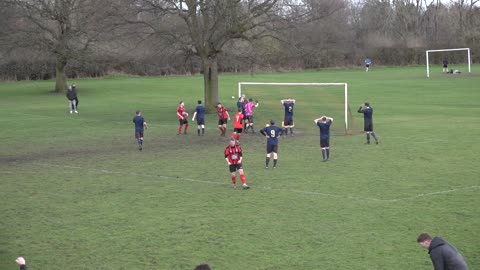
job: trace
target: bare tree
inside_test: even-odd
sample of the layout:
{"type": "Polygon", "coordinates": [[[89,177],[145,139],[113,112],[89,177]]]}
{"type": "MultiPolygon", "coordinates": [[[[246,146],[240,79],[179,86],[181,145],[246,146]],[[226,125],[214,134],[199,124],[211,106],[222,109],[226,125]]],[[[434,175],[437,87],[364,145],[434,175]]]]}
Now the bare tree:
{"type": "Polygon", "coordinates": [[[80,56],[91,44],[99,39],[104,31],[108,30],[108,26],[112,27],[114,25],[108,23],[114,14],[109,8],[105,1],[87,0],[4,0],[5,3],[15,8],[18,12],[15,16],[17,19],[18,24],[13,35],[16,35],[16,45],[20,44],[24,46],[39,47],[46,49],[55,56],[56,64],[56,77],[55,92],[66,90],[67,82],[67,78],[65,74],[65,67],[70,59],[80,56]]]}
{"type": "Polygon", "coordinates": [[[304,5],[303,1],[270,0],[138,0],[133,1],[143,16],[143,23],[152,31],[151,35],[160,35],[165,39],[170,40],[172,44],[181,50],[187,51],[187,55],[196,55],[201,59],[204,84],[205,103],[208,109],[218,102],[218,55],[229,41],[239,39],[250,41],[273,35],[275,28],[281,25],[281,21],[290,18],[294,15],[298,15],[298,11],[294,8],[299,5],[304,5]],[[157,18],[157,22],[169,18],[172,22],[171,15],[179,18],[182,23],[166,29],[165,25],[160,23],[154,23],[145,19],[157,18]]]}

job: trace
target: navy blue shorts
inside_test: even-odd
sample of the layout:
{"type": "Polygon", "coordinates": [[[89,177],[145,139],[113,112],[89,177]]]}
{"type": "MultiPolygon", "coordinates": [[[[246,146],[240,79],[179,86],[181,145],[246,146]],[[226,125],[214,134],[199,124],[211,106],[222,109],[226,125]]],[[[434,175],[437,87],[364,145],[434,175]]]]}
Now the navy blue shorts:
{"type": "Polygon", "coordinates": [[[364,123],[364,131],[368,132],[372,132],[373,130],[373,123],[368,121],[364,123]]]}
{"type": "Polygon", "coordinates": [[[293,116],[285,116],[284,119],[284,126],[292,126],[293,124],[293,116]]]}
{"type": "Polygon", "coordinates": [[[320,140],[320,147],[324,148],[325,147],[329,147],[329,137],[321,137],[320,140]]]}
{"type": "Polygon", "coordinates": [[[266,148],[266,152],[269,153],[273,153],[271,152],[278,153],[278,144],[267,144],[266,148]]]}
{"type": "Polygon", "coordinates": [[[143,131],[135,131],[135,138],[139,139],[137,138],[143,138],[144,134],[143,131]]]}
{"type": "Polygon", "coordinates": [[[203,118],[197,118],[197,124],[200,125],[204,125],[205,123],[205,119],[203,118]]]}

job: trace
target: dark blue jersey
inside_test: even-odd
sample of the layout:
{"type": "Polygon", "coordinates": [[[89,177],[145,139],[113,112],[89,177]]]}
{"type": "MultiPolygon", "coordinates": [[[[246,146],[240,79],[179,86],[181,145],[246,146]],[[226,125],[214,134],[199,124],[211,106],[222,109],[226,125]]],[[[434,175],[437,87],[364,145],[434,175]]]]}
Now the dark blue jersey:
{"type": "Polygon", "coordinates": [[[281,134],[283,129],[277,126],[273,125],[272,126],[268,126],[264,128],[260,131],[263,135],[268,136],[267,143],[267,144],[272,145],[277,145],[278,143],[278,138],[281,134]]]}
{"type": "Polygon", "coordinates": [[[373,118],[373,108],[369,107],[368,107],[364,109],[363,110],[361,106],[358,111],[359,113],[363,113],[364,115],[364,121],[366,121],[371,122],[373,118]]]}
{"type": "Polygon", "coordinates": [[[202,105],[198,105],[195,110],[197,114],[196,115],[197,119],[204,119],[206,110],[205,111],[205,107],[202,105]]]}
{"type": "Polygon", "coordinates": [[[133,118],[133,121],[135,125],[135,131],[143,131],[144,129],[144,121],[145,123],[144,117],[140,116],[139,117],[138,115],[133,118]]]}
{"type": "Polygon", "coordinates": [[[245,106],[246,102],[244,100],[243,102],[239,100],[237,102],[237,109],[241,109],[242,110],[242,114],[246,115],[245,114],[245,106]]]}
{"type": "Polygon", "coordinates": [[[283,105],[285,109],[285,117],[292,117],[293,115],[294,103],[292,102],[286,102],[284,103],[283,104],[283,105]]]}
{"type": "Polygon", "coordinates": [[[325,123],[324,123],[320,121],[317,122],[317,126],[320,128],[320,137],[323,138],[328,138],[330,134],[330,127],[333,121],[329,120],[325,123]]]}

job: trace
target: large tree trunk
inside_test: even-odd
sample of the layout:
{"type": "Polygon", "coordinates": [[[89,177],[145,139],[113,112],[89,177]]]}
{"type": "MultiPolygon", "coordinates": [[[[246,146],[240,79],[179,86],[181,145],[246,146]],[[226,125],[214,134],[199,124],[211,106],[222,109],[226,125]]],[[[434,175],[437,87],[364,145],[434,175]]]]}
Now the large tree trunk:
{"type": "Polygon", "coordinates": [[[217,57],[210,57],[208,58],[202,59],[203,65],[204,82],[204,86],[205,106],[208,112],[212,112],[214,108],[219,101],[218,94],[218,76],[217,57]]]}
{"type": "Polygon", "coordinates": [[[67,64],[67,60],[65,56],[57,55],[56,60],[56,77],[55,92],[61,92],[66,91],[68,87],[67,84],[67,78],[65,72],[65,68],[67,64]]]}

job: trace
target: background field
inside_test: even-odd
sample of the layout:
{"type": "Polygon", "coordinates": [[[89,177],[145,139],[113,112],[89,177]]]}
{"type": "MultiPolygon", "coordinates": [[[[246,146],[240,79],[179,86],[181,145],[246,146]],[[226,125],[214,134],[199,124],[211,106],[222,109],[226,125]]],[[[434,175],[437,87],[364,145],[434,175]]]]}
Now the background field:
{"type": "MultiPolygon", "coordinates": [[[[66,97],[50,93],[53,82],[0,83],[0,269],[16,269],[15,256],[26,256],[31,269],[192,269],[196,264],[207,262],[216,269],[432,269],[427,252],[419,248],[415,241],[418,234],[425,231],[444,236],[463,253],[471,269],[480,269],[480,183],[479,179],[480,93],[480,66],[473,66],[475,73],[456,76],[435,74],[426,80],[424,67],[385,68],[366,73],[362,70],[327,70],[298,73],[243,75],[222,75],[220,79],[221,97],[227,107],[233,107],[238,81],[319,82],[349,82],[351,108],[355,110],[361,102],[370,101],[375,110],[375,129],[380,138],[380,145],[364,145],[364,134],[332,137],[332,161],[322,163],[316,126],[298,127],[302,135],[281,139],[278,170],[264,170],[264,138],[246,134],[242,139],[247,180],[252,187],[249,191],[233,190],[222,153],[227,139],[218,136],[215,114],[208,117],[206,137],[196,137],[195,125],[191,123],[189,136],[176,136],[175,108],[179,100],[184,100],[188,110],[193,110],[196,100],[202,97],[202,77],[131,78],[117,77],[77,81],[80,101],[79,115],[68,115],[66,97]],[[131,120],[136,109],[141,109],[151,128],[146,131],[145,149],[140,153],[136,148],[131,120]]],[[[272,93],[271,100],[278,100],[282,98],[272,93]]],[[[361,122],[361,115],[355,114],[356,120],[361,122]]],[[[298,101],[303,97],[292,94],[298,101]]]]}

